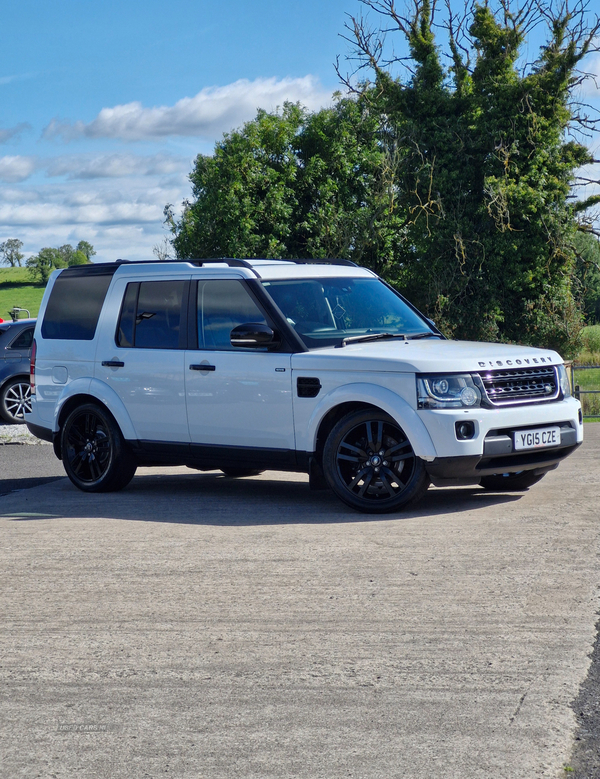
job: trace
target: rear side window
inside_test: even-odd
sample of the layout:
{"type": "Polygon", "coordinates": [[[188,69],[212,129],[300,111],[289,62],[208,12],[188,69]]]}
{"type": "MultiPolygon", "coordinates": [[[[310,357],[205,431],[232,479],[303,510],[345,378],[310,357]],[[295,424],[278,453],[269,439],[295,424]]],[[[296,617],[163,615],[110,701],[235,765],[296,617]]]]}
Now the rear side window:
{"type": "Polygon", "coordinates": [[[85,271],[74,268],[62,272],[55,281],[47,306],[41,330],[43,339],[84,340],[93,340],[99,317],[114,271],[102,268],[97,272],[93,269],[85,271]]]}
{"type": "Polygon", "coordinates": [[[122,347],[128,347],[154,349],[176,349],[185,347],[181,329],[183,300],[187,285],[187,281],[159,281],[155,282],[135,282],[127,285],[117,332],[117,344],[122,347]]]}
{"type": "Polygon", "coordinates": [[[22,331],[12,342],[8,348],[15,349],[28,349],[31,347],[33,340],[34,328],[29,328],[22,331]]]}

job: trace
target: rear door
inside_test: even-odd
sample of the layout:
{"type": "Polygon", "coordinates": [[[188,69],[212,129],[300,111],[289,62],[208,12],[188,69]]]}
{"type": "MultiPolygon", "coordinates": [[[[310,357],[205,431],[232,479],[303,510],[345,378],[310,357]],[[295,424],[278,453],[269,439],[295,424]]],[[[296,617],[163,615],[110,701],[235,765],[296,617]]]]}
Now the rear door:
{"type": "Polygon", "coordinates": [[[185,398],[184,361],[186,337],[185,326],[189,282],[186,278],[155,280],[129,281],[125,278],[116,281],[115,296],[122,301],[116,332],[99,344],[96,362],[96,377],[110,386],[123,401],[134,427],[137,439],[151,449],[153,442],[189,443],[185,398]]]}

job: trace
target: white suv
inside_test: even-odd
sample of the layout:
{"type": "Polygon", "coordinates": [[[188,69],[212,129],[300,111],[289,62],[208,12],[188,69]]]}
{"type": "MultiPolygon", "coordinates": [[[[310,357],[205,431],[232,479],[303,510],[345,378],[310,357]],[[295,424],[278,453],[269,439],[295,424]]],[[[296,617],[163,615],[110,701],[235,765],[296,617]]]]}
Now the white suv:
{"type": "Polygon", "coordinates": [[[30,432],[52,443],[73,484],[89,492],[119,490],[129,483],[138,465],[175,464],[202,470],[219,469],[231,477],[256,474],[265,469],[308,472],[312,488],[331,488],[342,501],[363,512],[393,512],[421,498],[431,481],[438,486],[477,484],[492,490],[526,490],[581,444],[583,432],[580,404],[572,396],[562,359],[554,351],[502,344],[447,341],[429,320],[372,272],[346,261],[199,260],[195,261],[94,264],[56,271],[49,281],[38,317],[31,363],[32,411],[25,416],[30,432]]]}

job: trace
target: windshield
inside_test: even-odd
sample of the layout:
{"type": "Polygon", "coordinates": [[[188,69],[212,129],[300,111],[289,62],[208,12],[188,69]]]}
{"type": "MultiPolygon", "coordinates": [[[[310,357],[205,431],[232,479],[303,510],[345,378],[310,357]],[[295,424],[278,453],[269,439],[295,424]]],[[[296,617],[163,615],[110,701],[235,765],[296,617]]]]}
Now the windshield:
{"type": "Polygon", "coordinates": [[[326,279],[263,281],[264,287],[308,348],[341,345],[344,340],[353,337],[384,333],[392,335],[419,336],[429,335],[437,336],[426,320],[383,283],[376,278],[332,278],[326,279]]]}

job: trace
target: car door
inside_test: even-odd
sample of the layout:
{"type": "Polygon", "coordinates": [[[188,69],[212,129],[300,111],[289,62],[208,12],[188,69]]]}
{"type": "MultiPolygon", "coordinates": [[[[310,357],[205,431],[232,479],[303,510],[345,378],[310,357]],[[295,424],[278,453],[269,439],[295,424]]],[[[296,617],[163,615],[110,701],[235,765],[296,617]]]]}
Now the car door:
{"type": "Polygon", "coordinates": [[[188,423],[193,450],[207,452],[241,447],[256,451],[291,452],[294,448],[291,382],[291,357],[289,353],[253,348],[232,347],[229,334],[233,328],[244,323],[267,323],[265,316],[242,281],[237,279],[202,279],[197,282],[195,297],[198,348],[185,352],[185,374],[188,423]]]}
{"type": "Polygon", "coordinates": [[[28,364],[33,338],[35,324],[32,325],[21,330],[8,344],[3,351],[3,356],[6,361],[12,364],[22,362],[24,366],[28,364]]]}
{"type": "Polygon", "coordinates": [[[155,441],[160,448],[160,442],[189,443],[185,397],[184,360],[186,338],[185,323],[189,283],[186,279],[139,280],[127,283],[121,279],[117,284],[123,289],[115,296],[122,301],[116,335],[101,339],[97,354],[96,377],[109,385],[123,401],[134,427],[137,439],[148,449],[155,441]]]}

